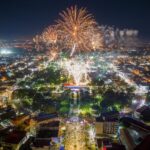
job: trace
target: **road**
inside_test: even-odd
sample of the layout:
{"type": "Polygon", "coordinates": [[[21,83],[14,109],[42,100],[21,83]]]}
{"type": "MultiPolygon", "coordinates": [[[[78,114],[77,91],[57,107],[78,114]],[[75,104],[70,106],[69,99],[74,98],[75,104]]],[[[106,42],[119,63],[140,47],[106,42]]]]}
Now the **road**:
{"type": "MultiPolygon", "coordinates": [[[[64,141],[65,150],[96,150],[95,138],[95,134],[94,129],[92,125],[85,121],[84,120],[84,119],[79,117],[78,110],[80,106],[80,102],[78,103],[77,104],[77,98],[73,99],[74,103],[71,105],[70,109],[72,109],[69,111],[73,113],[69,113],[69,118],[67,122],[66,123],[66,131],[64,141]]],[[[80,100],[78,98],[78,100],[79,102],[80,100]]]]}
{"type": "Polygon", "coordinates": [[[95,141],[94,138],[92,138],[91,134],[90,136],[92,129],[91,131],[92,127],[91,126],[85,123],[81,122],[82,123],[78,122],[71,122],[66,125],[66,132],[64,146],[65,144],[65,150],[94,150],[96,149],[95,145],[95,141]]]}

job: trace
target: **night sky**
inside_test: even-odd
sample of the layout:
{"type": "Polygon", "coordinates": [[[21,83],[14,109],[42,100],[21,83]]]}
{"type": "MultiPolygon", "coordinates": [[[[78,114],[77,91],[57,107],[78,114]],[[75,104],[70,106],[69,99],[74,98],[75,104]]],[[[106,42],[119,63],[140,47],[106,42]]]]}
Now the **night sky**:
{"type": "Polygon", "coordinates": [[[93,14],[96,20],[99,24],[112,26],[116,27],[121,28],[139,29],[141,37],[150,39],[150,4],[149,0],[0,0],[0,39],[9,39],[28,38],[40,33],[41,33],[44,28],[51,24],[55,23],[55,21],[58,17],[59,12],[63,10],[72,5],[76,4],[80,7],[87,7],[88,11],[93,14]]]}

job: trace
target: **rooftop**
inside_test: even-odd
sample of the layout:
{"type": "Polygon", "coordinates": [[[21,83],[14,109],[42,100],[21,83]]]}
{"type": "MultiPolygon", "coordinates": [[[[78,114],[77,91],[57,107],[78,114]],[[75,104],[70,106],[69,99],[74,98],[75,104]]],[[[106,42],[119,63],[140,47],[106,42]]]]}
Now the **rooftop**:
{"type": "Polygon", "coordinates": [[[42,129],[44,130],[39,130],[37,134],[37,138],[46,138],[57,137],[58,135],[58,130],[42,129]]]}
{"type": "Polygon", "coordinates": [[[60,122],[58,121],[52,121],[54,122],[44,123],[39,126],[41,127],[58,127],[60,122]]]}
{"type": "Polygon", "coordinates": [[[147,106],[145,105],[141,107],[136,110],[137,112],[141,113],[146,110],[150,110],[150,108],[147,106]]]}
{"type": "Polygon", "coordinates": [[[150,146],[150,135],[147,135],[143,141],[134,149],[136,150],[149,150],[150,146]]]}
{"type": "Polygon", "coordinates": [[[24,131],[14,130],[8,134],[5,139],[4,142],[8,143],[17,144],[26,136],[26,132],[24,131]]]}
{"type": "Polygon", "coordinates": [[[45,140],[41,139],[36,139],[33,143],[34,146],[36,147],[40,147],[49,146],[50,144],[50,140],[46,139],[48,140],[43,139],[45,140]]]}

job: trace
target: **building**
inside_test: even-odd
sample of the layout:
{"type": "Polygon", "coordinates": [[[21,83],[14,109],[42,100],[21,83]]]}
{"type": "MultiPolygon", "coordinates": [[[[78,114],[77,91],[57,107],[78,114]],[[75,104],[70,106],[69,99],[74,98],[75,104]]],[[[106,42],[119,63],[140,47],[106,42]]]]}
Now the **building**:
{"type": "Polygon", "coordinates": [[[98,117],[96,118],[95,127],[96,133],[97,135],[102,134],[117,134],[118,126],[118,120],[114,118],[110,119],[111,118],[105,118],[101,116],[102,117],[98,117]]]}
{"type": "Polygon", "coordinates": [[[98,135],[101,134],[117,134],[118,126],[118,122],[114,121],[104,121],[100,122],[96,122],[95,125],[96,134],[98,135]]]}
{"type": "Polygon", "coordinates": [[[100,138],[102,139],[97,139],[97,146],[99,150],[126,150],[124,145],[119,144],[117,143],[113,143],[111,139],[107,138],[100,138]]]}
{"type": "Polygon", "coordinates": [[[119,134],[120,132],[119,138],[122,144],[125,145],[126,149],[127,150],[133,150],[136,146],[136,145],[129,132],[129,131],[123,128],[120,128],[119,134]]]}
{"type": "Polygon", "coordinates": [[[18,126],[22,124],[31,117],[29,116],[31,115],[22,114],[24,115],[18,116],[12,119],[12,123],[16,126],[18,126]]]}
{"type": "Polygon", "coordinates": [[[58,133],[59,127],[59,123],[61,122],[57,121],[53,121],[51,122],[40,124],[39,123],[39,127],[37,129],[36,137],[35,137],[32,147],[33,150],[35,149],[36,150],[49,150],[51,146],[52,147],[54,146],[55,148],[55,144],[59,142],[58,133]]]}
{"type": "Polygon", "coordinates": [[[0,111],[0,120],[10,119],[16,116],[15,110],[11,108],[1,108],[0,111]]]}
{"type": "Polygon", "coordinates": [[[144,139],[140,144],[136,146],[134,150],[149,150],[150,148],[150,135],[147,135],[144,139]]]}
{"type": "MultiPolygon", "coordinates": [[[[149,137],[150,130],[150,126],[148,126],[142,122],[130,117],[124,117],[120,119],[120,125],[123,125],[119,127],[119,137],[122,144],[125,145],[126,149],[127,150],[133,150],[137,148],[141,148],[143,144],[144,145],[147,147],[148,143],[149,142],[145,143],[144,141],[148,141],[149,137]]],[[[143,150],[147,150],[145,149],[140,149],[143,150]]]]}
{"type": "Polygon", "coordinates": [[[150,107],[145,105],[143,106],[142,107],[137,109],[134,113],[134,116],[137,118],[139,118],[143,120],[143,121],[150,122],[150,107]]]}
{"type": "Polygon", "coordinates": [[[28,140],[29,136],[25,131],[13,130],[13,131],[9,133],[9,134],[5,136],[4,140],[0,143],[2,145],[3,149],[14,150],[19,150],[22,144],[23,144],[28,140]]]}

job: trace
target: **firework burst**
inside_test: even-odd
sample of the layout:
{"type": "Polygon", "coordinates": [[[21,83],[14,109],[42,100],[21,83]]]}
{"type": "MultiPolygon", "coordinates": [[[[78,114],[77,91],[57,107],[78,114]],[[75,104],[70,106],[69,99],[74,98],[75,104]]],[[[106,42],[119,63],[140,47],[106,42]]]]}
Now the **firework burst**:
{"type": "Polygon", "coordinates": [[[77,6],[73,6],[69,8],[68,8],[60,14],[60,19],[56,21],[56,24],[52,25],[45,29],[43,33],[39,36],[37,36],[33,39],[35,46],[36,44],[35,48],[39,50],[40,49],[48,50],[51,56],[56,53],[59,54],[59,52],[61,52],[65,50],[65,52],[69,51],[70,56],[73,56],[74,53],[77,53],[81,51],[87,52],[88,51],[106,49],[125,49],[132,48],[138,44],[136,44],[138,40],[137,38],[138,32],[137,30],[130,30],[126,29],[120,30],[117,28],[106,26],[99,26],[92,15],[93,14],[89,14],[86,8],[77,8],[77,6]]]}
{"type": "Polygon", "coordinates": [[[39,50],[43,49],[42,45],[41,44],[41,40],[42,42],[41,37],[42,36],[36,35],[33,39],[33,41],[35,45],[35,49],[39,51],[39,50]]]}
{"type": "Polygon", "coordinates": [[[79,60],[73,59],[69,59],[71,60],[67,60],[63,62],[63,66],[71,78],[72,76],[73,78],[73,79],[76,85],[84,85],[82,84],[86,85],[89,81],[89,78],[88,73],[89,65],[88,61],[86,62],[83,61],[78,59],[79,60]]]}
{"type": "Polygon", "coordinates": [[[50,27],[46,28],[42,34],[42,37],[41,35],[43,42],[44,42],[48,45],[52,44],[56,44],[57,40],[58,34],[57,30],[55,26],[48,26],[50,27]]]}
{"type": "Polygon", "coordinates": [[[94,30],[97,28],[97,24],[92,15],[88,13],[88,11],[84,8],[82,8],[78,9],[77,6],[73,6],[75,7],[67,8],[67,10],[60,13],[61,19],[60,18],[57,22],[57,25],[61,32],[61,36],[63,40],[64,42],[65,40],[65,47],[70,49],[72,50],[70,55],[73,55],[74,52],[78,50],[79,51],[92,50],[93,48],[91,39],[95,37],[92,36],[91,38],[91,34],[95,34],[93,32],[97,30],[94,30]],[[89,32],[91,32],[92,30],[92,33],[89,32]]]}

